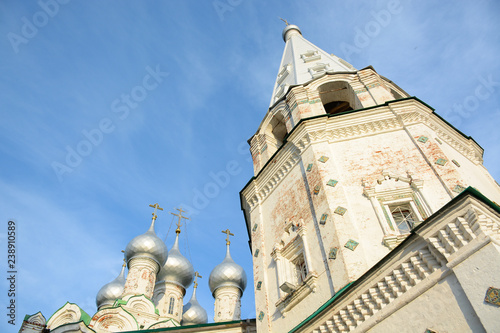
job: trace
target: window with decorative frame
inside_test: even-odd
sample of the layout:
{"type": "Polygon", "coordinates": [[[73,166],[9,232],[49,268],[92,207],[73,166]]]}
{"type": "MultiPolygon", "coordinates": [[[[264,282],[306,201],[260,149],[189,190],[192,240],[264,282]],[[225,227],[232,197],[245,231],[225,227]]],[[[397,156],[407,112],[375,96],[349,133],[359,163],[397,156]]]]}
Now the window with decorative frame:
{"type": "Polygon", "coordinates": [[[279,299],[276,304],[277,309],[283,314],[316,289],[317,274],[313,270],[307,243],[306,229],[302,222],[297,223],[287,222],[284,229],[284,232],[279,242],[275,244],[274,248],[271,255],[276,264],[277,286],[279,299]]]}
{"type": "Polygon", "coordinates": [[[377,215],[384,234],[383,243],[392,250],[410,234],[412,230],[432,214],[420,191],[423,186],[423,181],[413,178],[410,174],[406,176],[398,176],[384,171],[381,179],[377,180],[377,184],[373,186],[363,182],[364,189],[364,193],[371,201],[377,215]]]}

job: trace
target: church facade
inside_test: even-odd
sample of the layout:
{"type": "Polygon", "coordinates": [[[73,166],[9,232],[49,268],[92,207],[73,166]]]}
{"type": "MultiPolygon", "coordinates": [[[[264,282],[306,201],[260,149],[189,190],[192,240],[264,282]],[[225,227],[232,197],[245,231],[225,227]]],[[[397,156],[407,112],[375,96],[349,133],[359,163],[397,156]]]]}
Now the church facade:
{"type": "Polygon", "coordinates": [[[41,313],[26,317],[20,332],[208,332],[394,332],[403,327],[410,332],[495,332],[500,302],[500,206],[500,188],[482,164],[483,149],[471,138],[460,132],[435,113],[431,107],[379,74],[371,66],[358,70],[344,60],[322,50],[305,39],[297,25],[287,25],[283,32],[285,47],[268,111],[254,136],[249,141],[255,174],[239,194],[250,240],[253,262],[253,291],[255,295],[256,319],[240,320],[239,301],[247,283],[245,272],[231,258],[228,237],[226,259],[211,272],[209,285],[215,300],[215,323],[207,323],[206,313],[196,301],[197,273],[178,249],[178,237],[169,252],[154,232],[155,213],[150,229],[130,242],[125,252],[127,275],[124,268],[119,276],[99,291],[97,298],[98,312],[91,317],[74,304],[68,303],[47,320],[41,313]],[[184,295],[194,279],[195,288],[191,300],[184,305],[184,295]]]}

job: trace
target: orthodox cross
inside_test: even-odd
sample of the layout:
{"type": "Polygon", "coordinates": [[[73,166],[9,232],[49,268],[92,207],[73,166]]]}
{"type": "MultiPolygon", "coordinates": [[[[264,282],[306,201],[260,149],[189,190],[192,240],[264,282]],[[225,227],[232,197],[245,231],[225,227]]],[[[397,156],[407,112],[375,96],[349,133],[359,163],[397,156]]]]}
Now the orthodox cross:
{"type": "MultiPolygon", "coordinates": [[[[123,267],[127,266],[126,265],[126,260],[127,259],[123,258],[123,267]]],[[[123,250],[120,251],[125,254],[125,251],[123,250]]]]}
{"type": "Polygon", "coordinates": [[[279,19],[281,20],[288,26],[289,25],[288,21],[282,18],[279,19]]]}
{"type": "Polygon", "coordinates": [[[182,219],[190,220],[191,219],[184,216],[182,216],[183,211],[184,212],[188,212],[182,209],[182,207],[180,208],[174,208],[179,211],[179,214],[171,213],[173,215],[178,217],[178,222],[176,223],[177,227],[176,232],[177,234],[181,232],[180,227],[182,226],[181,221],[182,223],[182,219]]]}
{"type": "Polygon", "coordinates": [[[226,240],[226,245],[230,245],[230,243],[229,236],[233,236],[235,235],[231,233],[229,229],[227,229],[224,231],[221,232],[224,233],[227,235],[226,240]]]}
{"type": "Polygon", "coordinates": [[[201,274],[200,276],[197,270],[195,273],[194,288],[197,288],[198,284],[197,282],[197,278],[202,278],[201,274]]]}
{"type": "Polygon", "coordinates": [[[153,208],[154,208],[154,212],[152,213],[153,217],[153,220],[156,220],[157,216],[156,214],[157,210],[158,209],[162,211],[163,211],[163,208],[160,207],[158,203],[153,204],[155,205],[148,205],[153,208]]]}

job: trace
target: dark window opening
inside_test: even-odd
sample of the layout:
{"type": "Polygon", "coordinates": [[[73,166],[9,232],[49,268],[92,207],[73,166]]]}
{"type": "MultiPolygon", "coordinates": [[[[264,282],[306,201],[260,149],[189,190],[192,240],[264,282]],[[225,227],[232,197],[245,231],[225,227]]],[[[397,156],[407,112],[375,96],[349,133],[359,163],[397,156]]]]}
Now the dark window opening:
{"type": "Polygon", "coordinates": [[[347,111],[353,110],[349,103],[346,101],[334,101],[324,105],[324,106],[326,113],[331,114],[335,114],[347,111]]]}

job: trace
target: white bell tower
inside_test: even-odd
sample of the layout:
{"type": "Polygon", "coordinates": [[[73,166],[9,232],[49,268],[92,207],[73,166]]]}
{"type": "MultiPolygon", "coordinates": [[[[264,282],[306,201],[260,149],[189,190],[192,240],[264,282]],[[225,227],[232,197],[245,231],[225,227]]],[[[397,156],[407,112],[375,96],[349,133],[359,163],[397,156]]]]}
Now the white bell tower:
{"type": "Polygon", "coordinates": [[[434,213],[468,186],[473,186],[493,200],[500,202],[500,189],[482,164],[483,149],[471,138],[464,135],[435,113],[433,109],[416,97],[412,97],[390,80],[380,75],[370,66],[358,70],[344,60],[319,48],[304,38],[298,26],[288,24],[283,31],[285,48],[272,94],[270,106],[256,132],[249,141],[254,167],[254,176],[240,193],[251,244],[254,264],[254,285],[258,331],[284,332],[290,330],[306,318],[303,314],[311,314],[311,309],[317,309],[340,290],[357,279],[406,238],[414,227],[434,213]]]}

